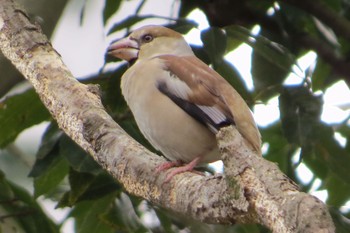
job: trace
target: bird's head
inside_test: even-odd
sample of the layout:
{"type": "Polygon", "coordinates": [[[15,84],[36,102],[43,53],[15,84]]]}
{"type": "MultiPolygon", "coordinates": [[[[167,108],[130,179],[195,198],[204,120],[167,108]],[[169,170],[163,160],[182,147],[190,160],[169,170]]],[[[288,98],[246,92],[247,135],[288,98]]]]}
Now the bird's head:
{"type": "Polygon", "coordinates": [[[156,56],[168,54],[181,56],[194,55],[190,47],[185,40],[181,34],[165,27],[152,25],[142,27],[134,31],[127,37],[119,40],[111,44],[108,49],[108,53],[112,56],[125,60],[129,62],[133,62],[139,59],[148,59],[156,56]]]}

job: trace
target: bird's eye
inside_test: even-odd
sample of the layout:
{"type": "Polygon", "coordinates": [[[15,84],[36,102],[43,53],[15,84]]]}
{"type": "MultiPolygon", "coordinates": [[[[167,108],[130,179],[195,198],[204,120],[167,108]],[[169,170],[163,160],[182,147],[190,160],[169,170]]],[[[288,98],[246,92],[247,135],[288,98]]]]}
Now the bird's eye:
{"type": "Polygon", "coordinates": [[[142,37],[143,41],[147,43],[152,41],[153,40],[153,36],[149,34],[147,34],[142,37]]]}

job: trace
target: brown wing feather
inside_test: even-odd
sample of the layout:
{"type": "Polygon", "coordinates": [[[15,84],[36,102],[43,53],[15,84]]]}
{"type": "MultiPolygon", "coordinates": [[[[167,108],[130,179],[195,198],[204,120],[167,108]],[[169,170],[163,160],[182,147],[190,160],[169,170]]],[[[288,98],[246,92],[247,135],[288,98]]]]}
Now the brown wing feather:
{"type": "Polygon", "coordinates": [[[189,86],[192,92],[188,95],[188,100],[198,105],[215,106],[221,110],[227,117],[233,118],[234,121],[238,130],[242,135],[252,146],[256,151],[260,152],[261,142],[261,137],[249,108],[245,102],[235,89],[223,78],[218,73],[194,56],[184,56],[184,57],[169,55],[162,55],[157,58],[164,60],[165,68],[175,75],[189,86]]]}

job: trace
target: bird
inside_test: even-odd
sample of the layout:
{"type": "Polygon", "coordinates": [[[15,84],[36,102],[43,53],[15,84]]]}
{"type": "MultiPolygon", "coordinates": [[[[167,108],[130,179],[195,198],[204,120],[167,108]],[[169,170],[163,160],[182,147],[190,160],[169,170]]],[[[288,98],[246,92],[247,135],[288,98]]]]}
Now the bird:
{"type": "Polygon", "coordinates": [[[244,100],[234,88],[218,73],[195,56],[190,46],[181,34],[164,26],[156,25],[147,25],[135,30],[126,37],[111,43],[107,50],[109,55],[129,62],[129,67],[121,77],[121,86],[122,94],[130,109],[141,132],[154,148],[161,152],[169,161],[162,164],[156,169],[158,172],[172,168],[166,179],[166,182],[171,180],[173,176],[188,171],[193,171],[195,167],[220,160],[220,154],[216,140],[216,135],[220,128],[231,125],[235,127],[242,136],[245,143],[253,150],[261,155],[261,136],[253,117],[252,113],[244,100]]]}

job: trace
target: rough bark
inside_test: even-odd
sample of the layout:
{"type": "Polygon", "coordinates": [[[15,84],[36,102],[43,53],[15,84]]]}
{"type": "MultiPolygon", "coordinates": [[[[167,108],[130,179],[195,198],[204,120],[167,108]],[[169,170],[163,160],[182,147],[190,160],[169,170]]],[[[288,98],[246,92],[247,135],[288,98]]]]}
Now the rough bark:
{"type": "MultiPolygon", "coordinates": [[[[19,3],[24,5],[27,11],[32,17],[34,21],[39,22],[43,29],[44,33],[50,37],[55,28],[64,8],[66,4],[67,0],[57,0],[53,1],[49,0],[19,0],[19,3]]],[[[6,94],[12,87],[21,82],[25,80],[15,67],[13,67],[9,61],[0,53],[0,68],[1,72],[0,77],[0,97],[6,94]]]]}
{"type": "Polygon", "coordinates": [[[314,197],[298,191],[296,186],[282,173],[278,169],[276,165],[255,154],[244,144],[241,135],[233,128],[226,128],[220,131],[218,135],[219,146],[222,151],[225,168],[225,176],[203,176],[191,173],[178,174],[168,183],[164,183],[166,176],[166,171],[155,175],[154,170],[164,159],[151,153],[127,135],[112,119],[104,110],[95,86],[89,86],[79,83],[72,75],[59,56],[42,33],[38,25],[33,24],[29,21],[25,11],[12,0],[0,0],[0,48],[5,55],[32,84],[42,100],[65,133],[85,150],[119,182],[123,185],[128,192],[175,212],[209,223],[228,224],[236,222],[245,223],[261,223],[276,232],[334,232],[334,227],[326,206],[314,197]]]}
{"type": "Polygon", "coordinates": [[[299,191],[297,185],[284,174],[279,169],[277,165],[264,159],[263,157],[258,156],[245,145],[237,130],[228,128],[221,130],[217,136],[220,149],[222,153],[222,158],[225,165],[225,170],[226,180],[230,181],[229,184],[234,182],[244,189],[244,195],[253,211],[256,215],[260,223],[270,228],[275,232],[334,232],[335,230],[326,206],[319,200],[313,196],[299,191]]]}

